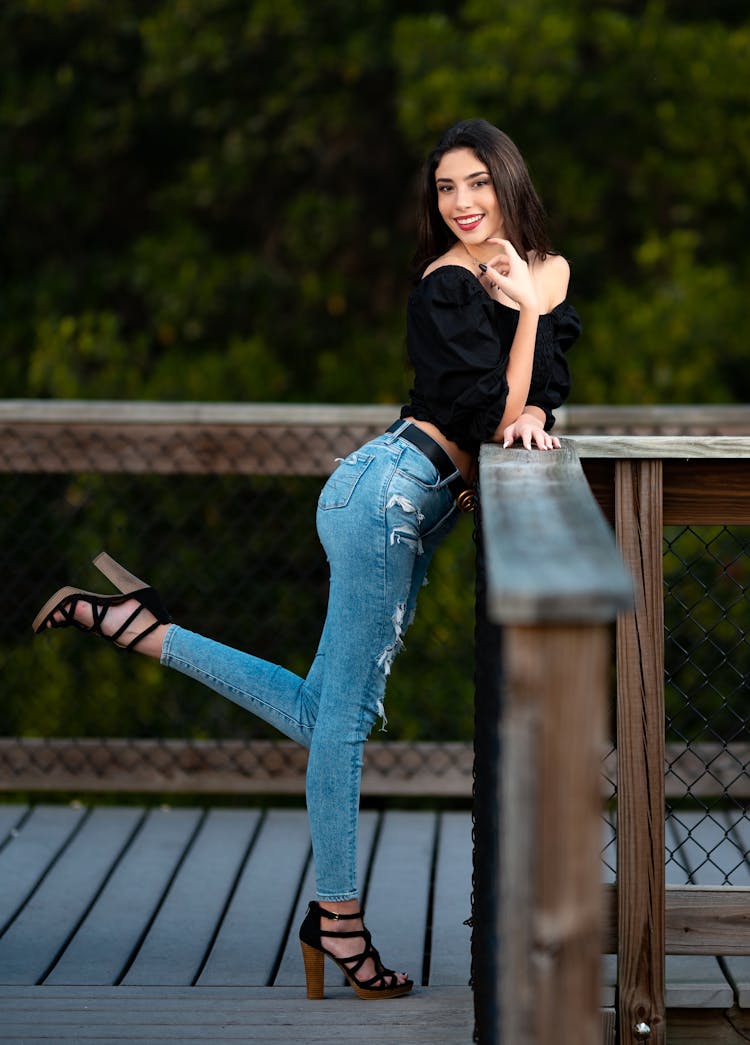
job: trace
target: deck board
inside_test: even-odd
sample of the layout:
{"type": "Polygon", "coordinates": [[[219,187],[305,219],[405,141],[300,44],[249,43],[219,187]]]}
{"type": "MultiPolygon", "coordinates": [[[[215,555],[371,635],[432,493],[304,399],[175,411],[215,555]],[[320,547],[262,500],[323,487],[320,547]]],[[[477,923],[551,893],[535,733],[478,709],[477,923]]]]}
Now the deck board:
{"type": "Polygon", "coordinates": [[[92,1041],[105,1045],[109,1042],[209,1041],[213,1044],[232,1041],[303,1043],[370,1040],[375,1026],[378,1040],[399,1045],[426,1043],[433,1045],[469,1045],[473,1024],[473,1004],[468,987],[417,988],[410,997],[378,1002],[377,1014],[347,988],[334,988],[323,1002],[309,1002],[294,988],[128,988],[66,989],[41,987],[20,989],[0,988],[0,1004],[4,1018],[0,1023],[0,1041],[24,1042],[49,1041],[70,1043],[92,1041]]]}
{"type": "MultiPolygon", "coordinates": [[[[7,926],[33,891],[56,857],[79,825],[84,815],[83,808],[38,806],[9,841],[0,852],[0,880],[3,886],[0,890],[0,933],[7,926]]],[[[27,807],[19,807],[19,816],[14,820],[11,807],[5,807],[6,835],[18,825],[27,807]]]]}
{"type": "Polygon", "coordinates": [[[249,847],[257,829],[260,818],[259,810],[242,811],[213,809],[208,814],[137,954],[121,982],[130,986],[155,984],[168,985],[193,985],[210,949],[249,847]]]}
{"type": "Polygon", "coordinates": [[[223,985],[265,986],[270,983],[279,950],[281,935],[286,927],[302,875],[309,861],[309,835],[304,810],[271,810],[265,817],[247,859],[209,956],[198,980],[200,986],[223,985]]]}
{"type": "Polygon", "coordinates": [[[158,908],[183,854],[187,851],[202,815],[198,809],[157,809],[149,812],[119,860],[63,955],[44,981],[51,984],[106,985],[117,983],[158,908]]]}
{"type": "MultiPolygon", "coordinates": [[[[142,817],[142,811],[134,808],[99,808],[86,817],[75,836],[74,843],[67,847],[52,865],[36,890],[0,939],[0,983],[33,983],[41,980],[55,962],[89,908],[111,869],[142,817]]],[[[23,830],[16,841],[23,839],[23,830]]]]}
{"type": "Polygon", "coordinates": [[[390,811],[385,815],[367,894],[366,904],[368,924],[372,931],[377,945],[383,948],[382,958],[386,966],[407,972],[417,984],[421,981],[434,847],[437,827],[437,815],[431,812],[417,813],[390,811]]]}
{"type": "Polygon", "coordinates": [[[471,931],[464,923],[471,915],[470,897],[466,894],[466,883],[471,881],[472,869],[471,821],[464,814],[447,812],[441,815],[436,865],[429,977],[429,982],[434,985],[456,985],[466,981],[461,978],[469,976],[471,931]]]}

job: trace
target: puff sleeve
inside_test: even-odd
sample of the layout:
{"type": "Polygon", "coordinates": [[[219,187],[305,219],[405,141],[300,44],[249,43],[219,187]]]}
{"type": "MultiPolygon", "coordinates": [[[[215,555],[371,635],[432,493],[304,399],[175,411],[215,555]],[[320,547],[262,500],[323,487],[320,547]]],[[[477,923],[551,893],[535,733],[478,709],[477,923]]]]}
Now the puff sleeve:
{"type": "Polygon", "coordinates": [[[410,405],[401,414],[433,421],[449,439],[465,449],[476,453],[479,443],[492,437],[502,418],[508,393],[506,373],[511,342],[500,335],[494,303],[469,271],[457,266],[447,266],[436,270],[422,280],[410,297],[407,312],[407,348],[415,373],[410,405]]]}
{"type": "Polygon", "coordinates": [[[541,408],[546,414],[545,429],[549,431],[554,424],[553,410],[561,406],[570,393],[571,381],[566,354],[581,334],[581,321],[576,309],[565,300],[547,314],[540,317],[534,363],[527,404],[541,408]]]}

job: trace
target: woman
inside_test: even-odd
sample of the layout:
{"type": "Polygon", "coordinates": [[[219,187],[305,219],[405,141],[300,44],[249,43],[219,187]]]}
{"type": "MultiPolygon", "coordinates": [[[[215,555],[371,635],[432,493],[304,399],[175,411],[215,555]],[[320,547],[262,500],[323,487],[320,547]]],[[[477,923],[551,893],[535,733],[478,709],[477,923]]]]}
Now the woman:
{"type": "Polygon", "coordinates": [[[319,647],[307,678],[175,626],[154,591],[103,554],[94,562],[123,594],[107,597],[73,588],[60,589],[41,610],[34,623],[35,631],[72,625],[152,657],[200,681],[254,713],[309,749],[307,795],[318,899],[311,902],[300,931],[309,998],[323,997],[323,957],[332,957],[362,998],[391,998],[411,991],[412,980],[383,966],[362,921],[356,882],[356,845],[363,744],[378,716],[384,717],[385,680],[410,622],[431,556],[471,497],[480,442],[486,440],[550,450],[560,445],[550,433],[552,410],[567,396],[569,381],[564,352],[579,333],[578,317],[566,302],[568,264],[549,248],[541,206],[519,153],[509,138],[484,120],[469,120],[450,128],[426,163],[419,206],[418,284],[408,305],[407,342],[416,375],[410,401],[388,431],[345,458],[326,483],[318,503],[317,526],[330,566],[329,606],[319,647]]]}

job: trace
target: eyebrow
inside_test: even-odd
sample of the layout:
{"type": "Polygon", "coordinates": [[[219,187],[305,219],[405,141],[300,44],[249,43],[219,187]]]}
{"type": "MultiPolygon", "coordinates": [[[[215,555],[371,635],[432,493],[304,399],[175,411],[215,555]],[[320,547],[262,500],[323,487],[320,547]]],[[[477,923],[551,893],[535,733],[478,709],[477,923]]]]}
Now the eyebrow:
{"type": "MultiPolygon", "coordinates": [[[[472,173],[464,178],[465,181],[472,180],[472,179],[482,175],[488,175],[489,171],[485,170],[482,170],[472,173]]],[[[436,178],[436,182],[453,182],[453,179],[449,178],[441,177],[443,178],[436,178]]]]}

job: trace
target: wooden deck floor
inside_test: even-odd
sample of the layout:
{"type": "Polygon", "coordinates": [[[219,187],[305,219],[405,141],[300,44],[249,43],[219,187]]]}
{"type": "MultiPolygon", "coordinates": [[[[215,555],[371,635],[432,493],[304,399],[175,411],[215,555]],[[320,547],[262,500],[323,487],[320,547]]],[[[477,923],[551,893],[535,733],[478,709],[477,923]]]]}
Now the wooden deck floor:
{"type": "Polygon", "coordinates": [[[377,1004],[377,1012],[356,998],[329,962],[326,1001],[314,1003],[305,999],[303,967],[296,932],[308,899],[314,895],[306,814],[299,809],[146,809],[133,807],[4,806],[0,808],[0,1041],[200,1041],[308,1042],[363,1039],[377,1025],[379,1040],[393,1042],[471,1043],[473,1020],[469,975],[469,930],[463,923],[470,913],[471,826],[468,812],[364,812],[361,827],[360,876],[367,885],[367,920],[387,959],[410,971],[419,985],[410,997],[377,1004]]]}
{"type": "MultiPolygon", "coordinates": [[[[469,978],[469,931],[463,923],[470,913],[471,825],[468,812],[363,812],[359,874],[367,886],[367,918],[386,959],[411,972],[419,985],[410,997],[370,1006],[356,999],[329,963],[326,1000],[315,1004],[305,999],[303,966],[295,933],[308,899],[314,895],[306,814],[301,809],[145,808],[126,806],[0,805],[0,1042],[236,1041],[300,1043],[360,1039],[376,1025],[380,1041],[470,1045],[473,1015],[469,978]]],[[[668,883],[750,885],[750,824],[744,816],[717,813],[711,818],[683,812],[668,818],[666,870],[668,883]]],[[[667,1008],[750,1008],[750,958],[667,957],[667,1008]]],[[[605,955],[602,1006],[614,1006],[615,959],[605,955]]],[[[606,863],[615,864],[614,843],[605,849],[606,863]]],[[[605,865],[604,880],[615,878],[605,865]]]]}

